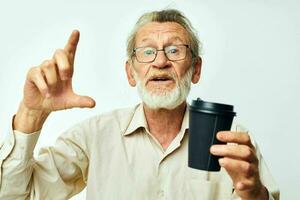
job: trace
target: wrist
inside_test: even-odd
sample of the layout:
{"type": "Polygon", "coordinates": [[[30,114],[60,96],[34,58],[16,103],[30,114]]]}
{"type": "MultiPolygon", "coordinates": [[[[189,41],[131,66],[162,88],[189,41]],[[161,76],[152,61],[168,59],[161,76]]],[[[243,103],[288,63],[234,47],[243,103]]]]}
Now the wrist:
{"type": "Polygon", "coordinates": [[[261,200],[259,199],[264,200],[269,200],[269,195],[268,191],[266,187],[262,185],[261,191],[260,192],[258,196],[260,196],[256,199],[258,199],[261,200]]]}
{"type": "Polygon", "coordinates": [[[269,194],[267,188],[263,185],[262,184],[261,188],[255,191],[253,191],[251,196],[252,196],[251,198],[247,199],[242,199],[245,200],[269,200],[269,194]]]}
{"type": "Polygon", "coordinates": [[[42,110],[37,110],[31,109],[25,106],[23,102],[23,100],[20,104],[19,108],[13,120],[13,129],[21,132],[29,134],[30,133],[35,132],[41,129],[44,123],[48,116],[49,116],[50,112],[46,112],[42,110]]]}

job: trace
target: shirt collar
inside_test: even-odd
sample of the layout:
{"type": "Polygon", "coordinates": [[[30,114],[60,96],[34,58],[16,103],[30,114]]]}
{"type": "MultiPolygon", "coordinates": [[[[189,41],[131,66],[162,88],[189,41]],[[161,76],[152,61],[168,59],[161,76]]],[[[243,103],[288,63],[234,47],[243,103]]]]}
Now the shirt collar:
{"type": "Polygon", "coordinates": [[[181,130],[185,131],[184,132],[189,129],[189,105],[187,104],[183,120],[181,128],[181,130]]]}
{"type": "MultiPolygon", "coordinates": [[[[132,119],[131,119],[127,128],[124,132],[123,134],[124,136],[129,135],[133,133],[139,128],[145,128],[149,133],[148,129],[148,125],[145,116],[143,107],[143,103],[140,103],[137,107],[133,115],[132,119]]],[[[188,130],[189,126],[189,105],[187,105],[183,120],[181,128],[181,131],[187,132],[185,131],[188,130]]]]}
{"type": "Polygon", "coordinates": [[[123,135],[125,135],[123,136],[129,135],[135,132],[138,128],[142,127],[148,130],[148,128],[147,121],[146,121],[143,107],[143,103],[140,103],[137,107],[135,111],[131,120],[130,121],[128,126],[123,135]]]}

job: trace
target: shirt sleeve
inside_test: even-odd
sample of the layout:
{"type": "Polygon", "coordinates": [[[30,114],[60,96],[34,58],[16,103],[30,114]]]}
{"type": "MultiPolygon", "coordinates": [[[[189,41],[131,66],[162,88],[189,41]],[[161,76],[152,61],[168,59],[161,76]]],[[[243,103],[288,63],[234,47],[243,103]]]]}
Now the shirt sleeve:
{"type": "Polygon", "coordinates": [[[27,134],[11,130],[0,149],[0,199],[12,200],[25,199],[29,199],[33,200],[38,199],[68,199],[72,196],[80,192],[85,187],[87,178],[88,158],[86,143],[81,126],[76,126],[62,134],[57,140],[53,147],[42,148],[35,159],[33,155],[33,151],[39,138],[40,132],[27,134]]]}
{"type": "MultiPolygon", "coordinates": [[[[269,199],[270,200],[275,200],[272,194],[268,191],[269,199]]],[[[278,194],[278,198],[279,200],[279,196],[278,194]]]]}
{"type": "Polygon", "coordinates": [[[261,154],[258,146],[256,144],[256,152],[259,162],[259,171],[261,180],[263,184],[267,189],[269,193],[269,200],[279,200],[280,198],[280,192],[278,187],[272,175],[271,174],[270,170],[269,170],[265,161],[263,158],[262,154],[261,154]]]}

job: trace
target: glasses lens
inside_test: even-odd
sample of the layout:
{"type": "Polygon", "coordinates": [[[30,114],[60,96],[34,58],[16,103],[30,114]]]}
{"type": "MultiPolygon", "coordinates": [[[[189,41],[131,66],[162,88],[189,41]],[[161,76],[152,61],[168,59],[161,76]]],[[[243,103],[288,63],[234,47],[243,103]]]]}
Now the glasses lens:
{"type": "Polygon", "coordinates": [[[138,61],[143,62],[152,62],[155,58],[156,53],[156,49],[151,47],[140,47],[142,48],[137,48],[136,51],[136,56],[138,60],[138,61]]]}
{"type": "Polygon", "coordinates": [[[169,60],[173,61],[180,60],[184,59],[186,55],[186,51],[187,47],[183,45],[171,45],[173,46],[169,46],[165,47],[165,52],[169,60]]]}

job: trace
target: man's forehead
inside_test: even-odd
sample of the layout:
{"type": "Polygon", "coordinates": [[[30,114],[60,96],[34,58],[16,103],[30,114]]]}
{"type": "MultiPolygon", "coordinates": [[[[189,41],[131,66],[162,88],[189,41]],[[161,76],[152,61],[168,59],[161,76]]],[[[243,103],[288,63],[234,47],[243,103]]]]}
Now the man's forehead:
{"type": "Polygon", "coordinates": [[[163,37],[163,36],[169,39],[170,40],[186,40],[187,38],[187,32],[180,24],[173,22],[166,22],[162,23],[156,22],[150,22],[142,27],[138,30],[136,38],[137,40],[142,42],[148,40],[153,39],[157,37],[163,37]]]}

